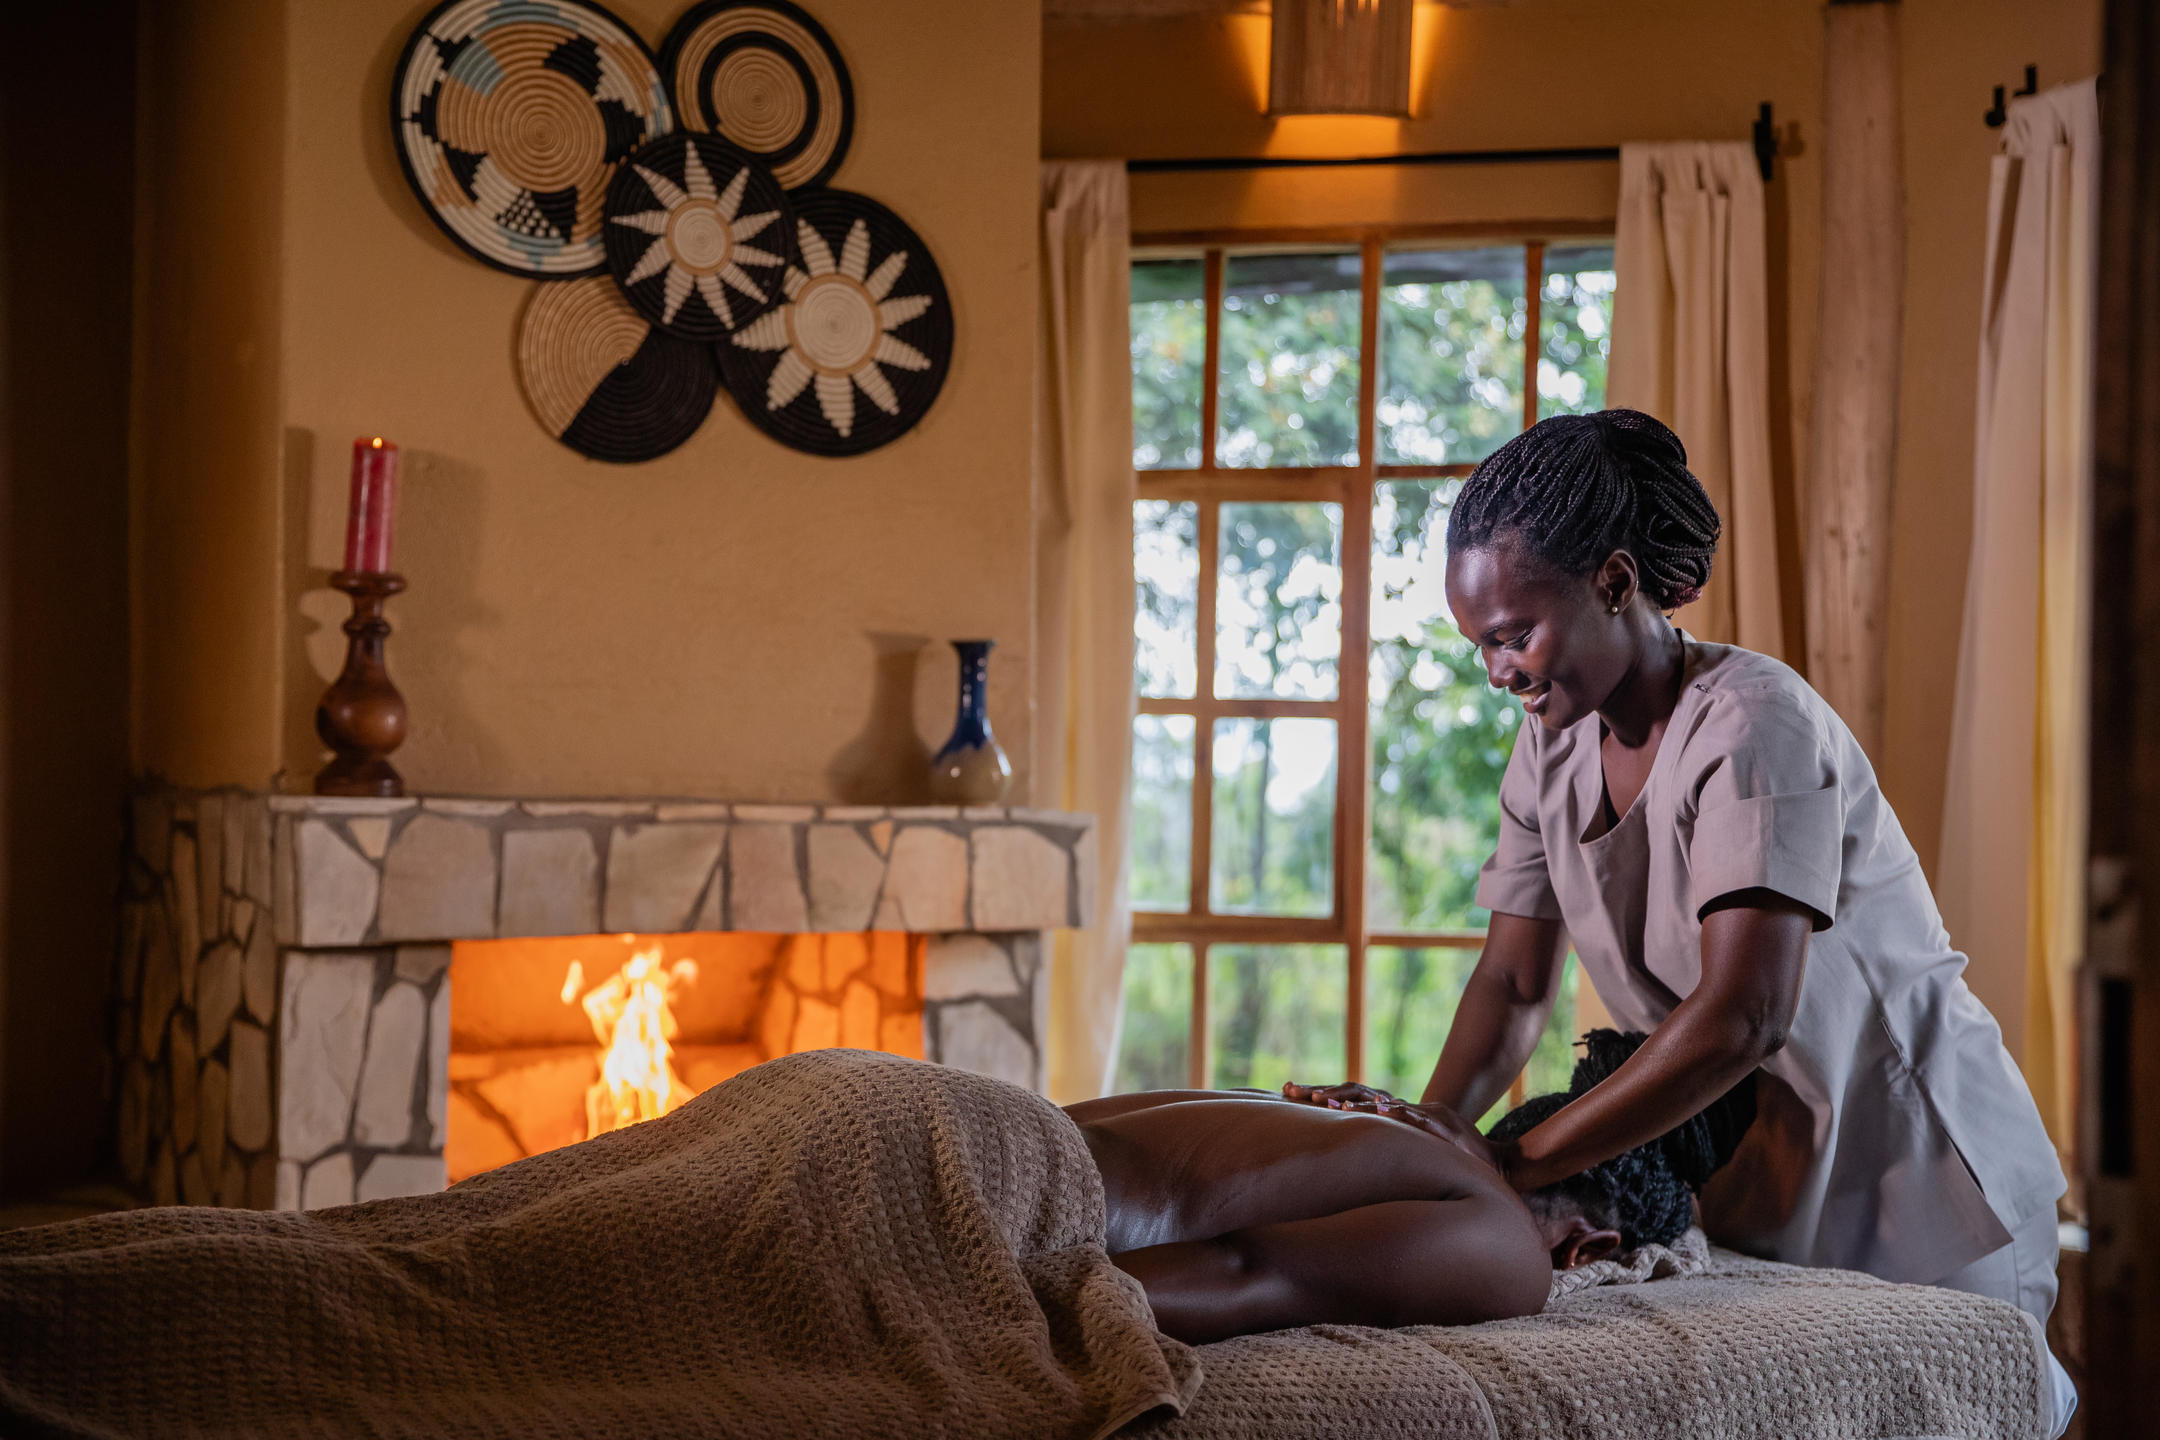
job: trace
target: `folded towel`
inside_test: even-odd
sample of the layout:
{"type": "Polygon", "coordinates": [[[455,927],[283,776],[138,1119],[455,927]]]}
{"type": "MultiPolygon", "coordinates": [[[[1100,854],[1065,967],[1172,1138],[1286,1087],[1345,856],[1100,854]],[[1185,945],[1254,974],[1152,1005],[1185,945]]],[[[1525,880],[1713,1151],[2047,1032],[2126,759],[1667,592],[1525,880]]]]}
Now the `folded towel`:
{"type": "Polygon", "coordinates": [[[190,1207],[135,1211],[0,1235],[0,1433],[7,1436],[550,1437],[1100,1436],[1155,1405],[1181,1405],[1199,1384],[1190,1350],[1156,1333],[1144,1294],[1104,1253],[1102,1184],[1078,1129],[1047,1100],[985,1077],[885,1055],[825,1050],[776,1060],[723,1083],[667,1117],[491,1171],[440,1194],[293,1215],[190,1207]]]}
{"type": "Polygon", "coordinates": [[[1567,1296],[1598,1286],[1640,1283],[1651,1280],[1688,1277],[1707,1273],[1711,1262],[1709,1241],[1700,1227],[1691,1227],[1669,1246],[1649,1244],[1571,1269],[1554,1272],[1547,1302],[1548,1306],[1567,1296]]]}

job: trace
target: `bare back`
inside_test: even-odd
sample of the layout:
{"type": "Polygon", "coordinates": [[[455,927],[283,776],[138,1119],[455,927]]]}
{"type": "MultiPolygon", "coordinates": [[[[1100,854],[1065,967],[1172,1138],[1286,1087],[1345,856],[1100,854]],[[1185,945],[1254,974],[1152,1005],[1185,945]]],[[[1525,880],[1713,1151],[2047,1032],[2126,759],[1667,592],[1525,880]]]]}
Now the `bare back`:
{"type": "Polygon", "coordinates": [[[1141,1280],[1166,1332],[1196,1340],[1311,1323],[1466,1323],[1537,1311],[1550,1285],[1550,1257],[1526,1208],[1498,1173],[1446,1142],[1389,1118],[1219,1092],[1156,1092],[1070,1107],[1103,1177],[1108,1211],[1107,1246],[1120,1265],[1141,1280]]]}

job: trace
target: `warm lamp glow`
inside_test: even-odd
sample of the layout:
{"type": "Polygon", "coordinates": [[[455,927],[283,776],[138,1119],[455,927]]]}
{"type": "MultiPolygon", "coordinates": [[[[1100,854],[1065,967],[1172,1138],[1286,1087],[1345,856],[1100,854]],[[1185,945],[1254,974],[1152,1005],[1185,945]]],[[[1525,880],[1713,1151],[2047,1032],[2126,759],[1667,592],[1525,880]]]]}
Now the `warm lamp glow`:
{"type": "Polygon", "coordinates": [[[1403,117],[1410,111],[1413,0],[1272,0],[1268,112],[1273,115],[1358,114],[1403,117]]]}

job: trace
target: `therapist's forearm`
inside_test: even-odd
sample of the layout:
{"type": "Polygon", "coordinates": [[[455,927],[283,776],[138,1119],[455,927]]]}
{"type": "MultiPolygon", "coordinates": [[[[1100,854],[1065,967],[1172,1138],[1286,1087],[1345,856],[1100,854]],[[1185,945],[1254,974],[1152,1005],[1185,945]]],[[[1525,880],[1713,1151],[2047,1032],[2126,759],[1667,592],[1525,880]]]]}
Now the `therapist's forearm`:
{"type": "Polygon", "coordinates": [[[1505,977],[1478,970],[1474,971],[1463,992],[1436,1068],[1421,1097],[1423,1103],[1445,1105],[1472,1123],[1505,1094],[1533,1052],[1551,1010],[1554,997],[1548,994],[1540,1000],[1524,1000],[1505,977]]]}
{"type": "Polygon", "coordinates": [[[1704,908],[1701,977],[1696,987],[1623,1065],[1601,1083],[1522,1136],[1503,1164],[1517,1191],[1534,1190],[1667,1134],[1717,1100],[1780,1048],[1797,1014],[1813,911],[1769,891],[1749,890],[1723,896],[1704,908]]]}
{"type": "Polygon", "coordinates": [[[1693,996],[1683,1001],[1628,1060],[1606,1080],[1522,1136],[1507,1177],[1518,1191],[1538,1189],[1664,1135],[1695,1116],[1747,1077],[1776,1046],[1754,1027],[1735,1019],[1728,1010],[1693,996]]]}
{"type": "Polygon", "coordinates": [[[1422,1096],[1423,1103],[1445,1105],[1471,1123],[1504,1094],[1530,1058],[1552,1008],[1564,962],[1565,936],[1557,920],[1493,913],[1485,945],[1469,979],[1435,1069],[1422,1096]]]}

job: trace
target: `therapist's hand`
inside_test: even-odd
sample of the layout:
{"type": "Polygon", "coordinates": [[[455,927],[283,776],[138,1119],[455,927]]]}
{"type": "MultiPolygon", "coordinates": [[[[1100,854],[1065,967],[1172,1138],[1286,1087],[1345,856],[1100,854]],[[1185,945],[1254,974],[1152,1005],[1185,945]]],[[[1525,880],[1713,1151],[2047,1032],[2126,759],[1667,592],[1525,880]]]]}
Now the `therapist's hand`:
{"type": "Polygon", "coordinates": [[[1419,1104],[1390,1098],[1369,1106],[1353,1107],[1395,1119],[1452,1144],[1507,1177],[1516,1152],[1513,1141],[1494,1141],[1477,1130],[1476,1126],[1445,1106],[1419,1104]]]}
{"type": "Polygon", "coordinates": [[[1287,1100],[1334,1109],[1369,1109],[1378,1102],[1396,1100],[1392,1093],[1352,1082],[1321,1086],[1306,1085],[1285,1081],[1280,1094],[1287,1100]]]}

